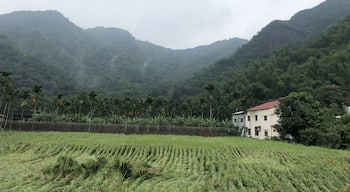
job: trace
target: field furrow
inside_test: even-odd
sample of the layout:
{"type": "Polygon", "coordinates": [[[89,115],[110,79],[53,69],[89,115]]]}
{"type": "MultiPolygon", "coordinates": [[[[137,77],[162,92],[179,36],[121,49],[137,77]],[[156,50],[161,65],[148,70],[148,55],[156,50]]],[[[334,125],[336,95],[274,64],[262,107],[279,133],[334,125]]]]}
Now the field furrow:
{"type": "MultiPolygon", "coordinates": [[[[153,136],[143,144],[128,144],[128,142],[114,143],[94,143],[87,139],[86,144],[70,142],[63,142],[59,143],[60,139],[52,143],[24,141],[11,143],[10,139],[0,145],[0,191],[143,191],[164,191],[168,192],[177,191],[277,191],[297,192],[299,191],[324,192],[342,191],[350,182],[350,151],[339,151],[317,148],[310,148],[285,144],[262,141],[255,147],[248,147],[244,143],[256,141],[245,139],[234,145],[222,138],[216,140],[225,140],[229,145],[221,145],[193,146],[193,143],[186,145],[175,139],[176,145],[169,142],[148,144],[152,141],[167,136],[153,136]],[[67,169],[55,170],[63,165],[67,165],[67,169]],[[274,146],[270,149],[268,145],[282,145],[280,149],[274,146]],[[66,157],[66,162],[59,162],[61,157],[66,157]]],[[[207,139],[209,143],[213,138],[201,138],[193,137],[193,140],[207,139]]],[[[55,133],[51,133],[50,138],[54,138],[55,133]]],[[[234,143],[236,138],[230,138],[234,143]]],[[[75,136],[71,133],[70,138],[75,136]]],[[[15,133],[11,138],[16,137],[15,133]]]]}

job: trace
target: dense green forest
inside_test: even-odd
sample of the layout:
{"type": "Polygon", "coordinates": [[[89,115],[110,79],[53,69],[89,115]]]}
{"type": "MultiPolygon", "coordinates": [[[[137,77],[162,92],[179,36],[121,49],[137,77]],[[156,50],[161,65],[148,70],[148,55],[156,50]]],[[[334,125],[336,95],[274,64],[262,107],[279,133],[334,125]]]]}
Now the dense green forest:
{"type": "Polygon", "coordinates": [[[306,42],[325,31],[331,26],[335,25],[345,19],[350,14],[350,1],[346,0],[328,0],[311,9],[301,11],[296,14],[288,21],[273,21],[265,27],[246,44],[241,47],[234,55],[220,61],[190,78],[183,83],[176,86],[173,96],[174,99],[185,95],[186,96],[200,95],[205,90],[204,87],[213,82],[223,83],[232,76],[232,73],[239,73],[241,69],[245,69],[249,67],[251,62],[257,59],[269,58],[275,51],[286,46],[293,48],[297,48],[301,46],[306,42]]]}
{"type": "Polygon", "coordinates": [[[281,99],[281,110],[282,112],[280,132],[284,135],[291,134],[298,141],[307,144],[332,145],[337,146],[348,147],[350,140],[350,129],[347,116],[342,122],[336,120],[335,116],[344,114],[344,106],[350,105],[350,17],[349,17],[340,24],[331,28],[325,33],[323,33],[312,40],[306,43],[300,49],[295,49],[286,47],[275,52],[271,57],[252,61],[248,69],[234,74],[223,81],[224,83],[212,85],[213,99],[214,109],[220,110],[220,106],[232,106],[232,111],[243,110],[266,101],[276,99],[281,99]],[[339,144],[343,142],[347,144],[339,144]]]}
{"type": "MultiPolygon", "coordinates": [[[[85,30],[75,25],[57,11],[19,11],[8,14],[0,15],[0,34],[6,35],[8,39],[14,43],[18,49],[33,58],[39,58],[42,72],[48,75],[36,80],[36,71],[29,71],[15,86],[26,86],[22,81],[32,81],[43,86],[43,90],[54,89],[57,83],[48,77],[64,72],[61,79],[69,84],[74,81],[75,88],[67,86],[64,93],[89,90],[94,90],[109,96],[127,97],[134,96],[142,97],[151,96],[166,96],[171,93],[172,86],[178,82],[190,77],[196,72],[207,67],[219,60],[233,55],[238,48],[248,40],[235,38],[219,41],[207,46],[201,46],[190,49],[180,50],[173,50],[135,39],[130,33],[122,29],[97,27],[85,30]]],[[[9,70],[2,66],[0,70],[6,70],[15,74],[20,73],[21,68],[15,65],[9,70]]],[[[48,95],[56,95],[49,91],[48,95]]],[[[62,91],[56,89],[56,93],[62,91]]]]}
{"type": "Polygon", "coordinates": [[[11,77],[13,80],[13,87],[20,89],[29,88],[34,85],[40,85],[46,88],[45,92],[47,95],[68,94],[73,94],[76,90],[75,82],[71,76],[67,75],[66,71],[61,70],[57,67],[48,65],[43,61],[39,58],[25,53],[21,51],[17,46],[4,35],[0,35],[0,71],[6,71],[12,73],[11,77]]]}
{"type": "Polygon", "coordinates": [[[221,98],[217,101],[222,101],[227,98],[237,110],[241,110],[268,100],[281,98],[287,96],[290,92],[306,91],[311,93],[325,105],[341,113],[342,104],[350,105],[349,94],[350,89],[349,84],[350,64],[349,66],[350,59],[349,55],[350,49],[350,21],[348,17],[344,22],[330,29],[307,43],[301,49],[295,49],[286,47],[275,52],[271,57],[252,61],[248,69],[238,73],[234,73],[221,84],[216,84],[217,88],[215,93],[221,98]]]}

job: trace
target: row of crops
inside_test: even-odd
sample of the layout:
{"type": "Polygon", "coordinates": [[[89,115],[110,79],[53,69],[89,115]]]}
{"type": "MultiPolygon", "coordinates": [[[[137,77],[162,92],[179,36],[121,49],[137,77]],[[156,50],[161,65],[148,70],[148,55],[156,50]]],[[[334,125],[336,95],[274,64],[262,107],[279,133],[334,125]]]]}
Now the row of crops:
{"type": "Polygon", "coordinates": [[[126,117],[122,116],[114,115],[110,117],[91,117],[78,114],[62,114],[58,115],[54,113],[43,112],[39,113],[34,113],[32,119],[35,121],[56,122],[79,123],[89,123],[112,124],[118,124],[141,125],[161,125],[184,126],[212,127],[220,127],[233,128],[233,123],[229,120],[225,120],[219,121],[219,120],[201,117],[190,116],[190,117],[179,116],[173,117],[160,116],[152,117],[126,117]]]}
{"type": "Polygon", "coordinates": [[[89,145],[71,144],[48,144],[24,143],[20,142],[14,145],[6,144],[0,145],[0,187],[0,191],[120,191],[266,191],[337,191],[344,190],[350,182],[350,154],[345,152],[323,151],[314,152],[281,148],[268,149],[230,145],[213,147],[187,147],[172,145],[147,145],[143,146],[127,145],[93,144],[89,145]],[[61,164],[67,167],[60,168],[61,164]]]}

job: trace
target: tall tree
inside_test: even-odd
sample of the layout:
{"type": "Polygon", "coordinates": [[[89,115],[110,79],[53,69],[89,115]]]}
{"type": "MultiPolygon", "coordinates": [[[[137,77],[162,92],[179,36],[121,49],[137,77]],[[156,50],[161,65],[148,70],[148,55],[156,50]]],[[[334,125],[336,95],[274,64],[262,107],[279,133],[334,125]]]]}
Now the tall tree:
{"type": "Polygon", "coordinates": [[[21,92],[19,94],[20,99],[21,99],[20,103],[21,111],[21,120],[23,120],[24,112],[28,106],[28,99],[30,99],[30,91],[28,90],[21,90],[21,92]]]}
{"type": "Polygon", "coordinates": [[[213,96],[215,88],[212,84],[210,84],[205,87],[205,88],[207,92],[207,98],[209,105],[209,114],[211,120],[213,117],[213,106],[214,100],[213,96]]]}
{"type": "Polygon", "coordinates": [[[0,72],[1,77],[0,82],[0,93],[2,94],[0,104],[0,110],[2,106],[2,114],[5,119],[5,121],[1,122],[0,127],[6,129],[7,122],[10,117],[9,116],[9,112],[11,108],[12,99],[14,98],[12,86],[12,81],[11,77],[10,77],[12,73],[3,71],[4,72],[0,72]]]}
{"type": "Polygon", "coordinates": [[[307,92],[292,92],[286,97],[282,99],[279,108],[278,113],[280,116],[279,124],[280,122],[279,132],[281,135],[281,137],[286,137],[284,136],[291,135],[296,141],[300,142],[300,132],[307,128],[316,128],[318,124],[321,120],[321,116],[320,112],[321,110],[321,106],[319,102],[315,99],[313,95],[307,92]]]}
{"type": "MultiPolygon", "coordinates": [[[[40,85],[34,85],[32,88],[32,96],[31,94],[32,101],[34,105],[34,111],[33,111],[34,113],[37,112],[38,108],[36,107],[41,104],[40,102],[44,99],[44,95],[42,90],[42,86],[40,85]]],[[[41,107],[39,107],[39,112],[41,109],[41,107]]]]}

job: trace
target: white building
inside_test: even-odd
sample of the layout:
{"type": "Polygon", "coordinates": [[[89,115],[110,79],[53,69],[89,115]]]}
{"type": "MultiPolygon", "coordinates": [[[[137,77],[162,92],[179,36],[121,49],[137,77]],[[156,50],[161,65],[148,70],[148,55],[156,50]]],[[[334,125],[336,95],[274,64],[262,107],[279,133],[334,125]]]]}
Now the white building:
{"type": "Polygon", "coordinates": [[[234,126],[238,128],[238,131],[242,133],[242,136],[244,136],[245,119],[245,115],[244,111],[238,111],[240,112],[236,112],[232,114],[232,122],[234,126]]]}
{"type": "Polygon", "coordinates": [[[350,106],[344,106],[344,110],[346,114],[350,114],[350,106]]]}
{"type": "Polygon", "coordinates": [[[278,100],[270,102],[248,109],[246,114],[245,123],[246,130],[244,135],[248,137],[260,139],[270,139],[273,137],[277,137],[280,135],[275,127],[278,123],[279,117],[275,112],[280,103],[278,100]]]}

